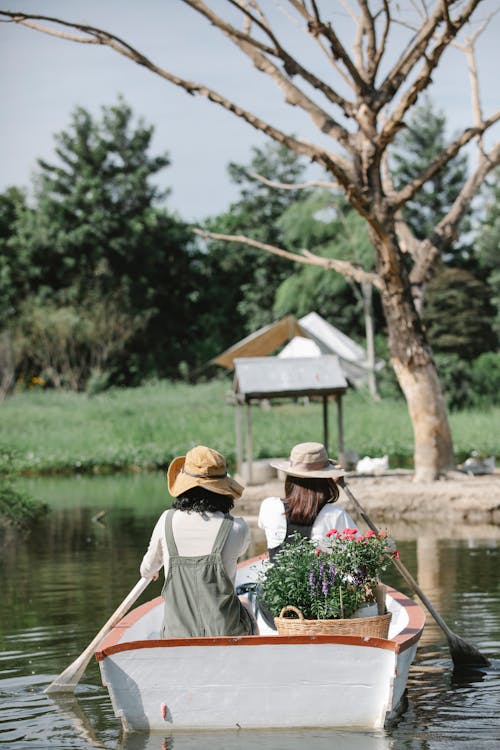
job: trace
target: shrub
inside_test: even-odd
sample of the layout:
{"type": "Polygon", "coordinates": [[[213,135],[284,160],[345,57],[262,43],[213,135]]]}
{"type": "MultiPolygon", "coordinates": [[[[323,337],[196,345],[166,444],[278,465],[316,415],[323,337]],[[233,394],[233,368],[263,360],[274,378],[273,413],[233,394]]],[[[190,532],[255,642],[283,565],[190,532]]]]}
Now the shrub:
{"type": "Polygon", "coordinates": [[[10,449],[0,446],[0,469],[3,473],[0,474],[0,521],[19,528],[26,528],[34,521],[43,515],[48,511],[48,506],[34,499],[27,494],[16,489],[11,480],[10,477],[14,462],[14,454],[10,449]]]}

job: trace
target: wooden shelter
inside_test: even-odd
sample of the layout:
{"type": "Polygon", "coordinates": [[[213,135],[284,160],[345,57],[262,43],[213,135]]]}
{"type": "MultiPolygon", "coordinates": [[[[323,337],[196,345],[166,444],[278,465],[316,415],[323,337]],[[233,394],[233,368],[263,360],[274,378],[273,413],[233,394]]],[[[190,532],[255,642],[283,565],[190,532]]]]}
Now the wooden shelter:
{"type": "Polygon", "coordinates": [[[237,471],[242,477],[243,466],[242,406],[246,411],[246,458],[247,474],[245,478],[248,484],[252,484],[253,448],[251,414],[251,404],[266,399],[309,397],[323,399],[323,442],[328,451],[329,434],[328,413],[328,398],[334,396],[337,405],[338,445],[339,453],[343,451],[343,437],[342,398],[348,386],[336,355],[325,355],[317,357],[282,359],[275,357],[251,357],[234,359],[234,393],[236,405],[236,437],[237,471]]]}

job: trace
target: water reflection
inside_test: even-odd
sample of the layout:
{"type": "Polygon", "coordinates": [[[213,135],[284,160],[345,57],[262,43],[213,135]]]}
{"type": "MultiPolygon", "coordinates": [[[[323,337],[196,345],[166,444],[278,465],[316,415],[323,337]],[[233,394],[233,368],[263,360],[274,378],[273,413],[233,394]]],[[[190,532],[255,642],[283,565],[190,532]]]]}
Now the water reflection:
{"type": "Polygon", "coordinates": [[[222,750],[249,750],[256,747],[260,750],[329,750],[376,750],[389,750],[395,746],[391,738],[381,733],[318,730],[298,731],[260,731],[242,730],[237,732],[216,732],[191,734],[181,733],[169,736],[132,734],[123,737],[117,746],[117,750],[201,750],[222,750]]]}
{"type": "MultiPolygon", "coordinates": [[[[389,731],[368,733],[322,730],[274,732],[217,732],[174,735],[123,735],[94,661],[90,663],[75,696],[49,697],[42,690],[84,649],[138,579],[138,567],[155,521],[168,503],[164,475],[150,475],[31,481],[29,491],[51,504],[52,512],[27,539],[3,540],[0,552],[2,603],[0,610],[0,745],[17,750],[24,748],[102,748],[186,750],[220,748],[278,750],[341,748],[441,750],[456,744],[490,750],[499,735],[498,696],[500,689],[499,661],[493,661],[492,669],[463,673],[454,672],[446,638],[429,614],[416,661],[409,674],[407,711],[389,731]]],[[[451,538],[446,528],[390,525],[404,561],[451,629],[492,659],[498,658],[500,635],[500,612],[498,526],[477,526],[477,537],[467,538],[471,531],[461,525],[451,531],[463,538],[451,538]]],[[[263,539],[253,525],[252,555],[262,551],[263,539]]],[[[137,603],[160,594],[161,582],[153,583],[137,603]]],[[[386,580],[406,593],[410,593],[395,570],[386,580]]]]}

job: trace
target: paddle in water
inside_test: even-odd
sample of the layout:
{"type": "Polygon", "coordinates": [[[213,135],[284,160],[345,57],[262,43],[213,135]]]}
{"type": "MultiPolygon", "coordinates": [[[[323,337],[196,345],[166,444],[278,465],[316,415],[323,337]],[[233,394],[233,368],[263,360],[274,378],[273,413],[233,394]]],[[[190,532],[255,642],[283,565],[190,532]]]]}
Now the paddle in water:
{"type": "Polygon", "coordinates": [[[54,693],[73,692],[85,671],[88,664],[94,654],[97,647],[102,640],[127,612],[133,604],[150,583],[151,579],[141,578],[104,625],[91,642],[78,658],[74,661],[45,689],[44,693],[54,693]]]}
{"type": "MultiPolygon", "coordinates": [[[[449,628],[405,566],[399,559],[393,557],[393,563],[409,585],[418,596],[446,636],[454,666],[456,668],[486,667],[491,666],[491,661],[473,646],[457,635],[449,628]]],[[[353,502],[361,516],[370,529],[378,534],[379,530],[369,517],[364,509],[352,493],[344,478],[340,477],[336,482],[342,487],[349,499],[353,502]]]]}

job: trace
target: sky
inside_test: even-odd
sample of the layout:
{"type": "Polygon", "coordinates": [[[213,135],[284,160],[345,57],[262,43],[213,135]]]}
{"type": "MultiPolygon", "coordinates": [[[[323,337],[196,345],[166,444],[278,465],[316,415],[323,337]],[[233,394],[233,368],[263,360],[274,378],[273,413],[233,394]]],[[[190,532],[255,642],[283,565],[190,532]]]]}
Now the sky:
{"type": "MultiPolygon", "coordinates": [[[[115,104],[121,94],[136,114],[155,127],[152,153],[169,152],[171,164],[158,179],[159,185],[172,189],[166,205],[186,220],[195,221],[225,211],[238,196],[238,188],[228,179],[227,164],[232,161],[246,165],[251,159],[253,147],[264,145],[267,138],[235,116],[201,98],[190,95],[109,49],[61,40],[9,23],[0,23],[0,192],[13,185],[29,189],[39,157],[53,162],[54,134],[67,128],[74,107],[82,106],[98,116],[102,106],[115,104]]],[[[180,0],[0,0],[0,8],[57,16],[98,26],[119,35],[161,66],[181,76],[208,85],[287,132],[336,148],[325,137],[320,135],[304,113],[283,103],[282,93],[239,52],[226,37],[180,0]]],[[[433,101],[447,116],[449,135],[471,124],[470,92],[464,55],[456,49],[447,50],[429,93],[433,101]]],[[[479,42],[478,53],[482,97],[486,116],[498,108],[500,98],[498,80],[499,63],[500,13],[495,14],[479,42]]],[[[307,40],[290,16],[281,11],[285,0],[261,0],[263,6],[276,18],[281,35],[291,40],[292,49],[306,50],[307,40]]],[[[352,23],[341,0],[333,1],[336,23],[345,39],[352,39],[352,23]]],[[[477,17],[482,20],[500,7],[499,0],[483,0],[477,17]]],[[[311,65],[335,82],[334,74],[323,58],[316,59],[311,51],[311,65]]],[[[402,25],[394,42],[403,47],[407,32],[402,25]]],[[[487,138],[498,140],[499,126],[487,138]]],[[[308,177],[322,176],[311,167],[308,177]]],[[[220,7],[222,0],[215,0],[212,7],[220,7]]],[[[412,0],[398,0],[402,7],[412,0]]]]}

